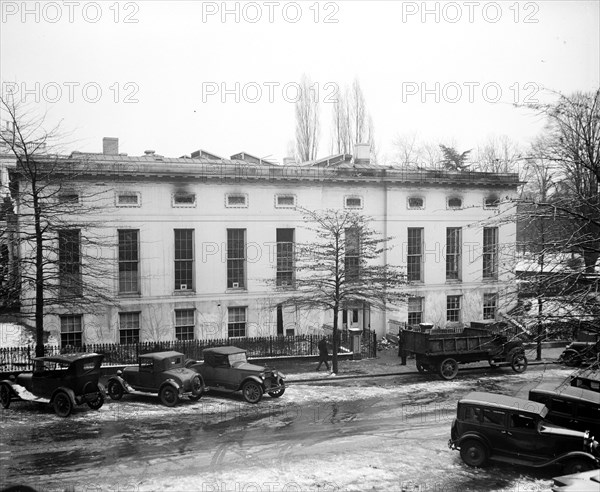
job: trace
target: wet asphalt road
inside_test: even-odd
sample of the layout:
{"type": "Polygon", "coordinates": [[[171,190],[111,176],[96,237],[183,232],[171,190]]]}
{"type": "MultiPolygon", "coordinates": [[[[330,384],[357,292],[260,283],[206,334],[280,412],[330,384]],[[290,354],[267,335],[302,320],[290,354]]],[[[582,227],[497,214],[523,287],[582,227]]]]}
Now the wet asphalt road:
{"type": "Polygon", "coordinates": [[[0,466],[2,485],[25,484],[39,490],[109,490],[116,491],[161,490],[245,491],[310,490],[488,490],[537,491],[548,490],[552,477],[561,474],[557,469],[534,471],[509,467],[468,468],[461,462],[458,452],[449,450],[447,444],[457,399],[472,390],[489,391],[526,397],[528,389],[540,382],[561,382],[568,373],[563,368],[537,366],[520,375],[507,370],[464,372],[454,381],[441,381],[432,376],[412,376],[338,381],[334,383],[292,384],[281,399],[264,398],[258,405],[247,404],[238,396],[207,395],[196,403],[186,400],[173,409],[161,406],[156,398],[126,395],[121,402],[108,401],[98,412],[81,407],[68,419],[56,418],[49,406],[27,403],[14,403],[0,415],[0,466]]]}

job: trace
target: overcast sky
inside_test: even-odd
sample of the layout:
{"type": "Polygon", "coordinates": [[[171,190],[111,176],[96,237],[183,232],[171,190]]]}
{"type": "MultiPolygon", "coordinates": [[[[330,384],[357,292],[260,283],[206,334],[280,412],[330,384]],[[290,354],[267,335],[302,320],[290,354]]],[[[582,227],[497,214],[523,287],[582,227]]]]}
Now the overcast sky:
{"type": "Polygon", "coordinates": [[[197,1],[75,2],[1,2],[0,63],[4,96],[10,85],[19,97],[49,113],[50,121],[63,119],[63,128],[73,131],[71,150],[100,151],[102,136],[119,137],[121,151],[137,156],[149,148],[165,156],[177,157],[201,148],[225,157],[241,151],[281,161],[295,132],[294,105],[298,81],[304,72],[312,79],[321,103],[321,156],[330,154],[331,100],[357,77],[360,81],[373,122],[381,156],[393,161],[393,139],[400,134],[415,134],[424,141],[455,143],[459,150],[471,149],[492,135],[506,135],[524,144],[542,128],[538,118],[513,104],[547,100],[543,87],[564,93],[595,90],[600,86],[600,5],[598,1],[479,2],[314,1],[204,2],[197,1]]]}

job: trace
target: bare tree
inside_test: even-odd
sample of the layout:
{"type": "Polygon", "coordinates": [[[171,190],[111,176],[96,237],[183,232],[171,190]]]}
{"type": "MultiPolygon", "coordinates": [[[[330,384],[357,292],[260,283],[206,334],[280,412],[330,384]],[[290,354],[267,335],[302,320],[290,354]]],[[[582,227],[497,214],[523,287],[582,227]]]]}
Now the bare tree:
{"type": "Polygon", "coordinates": [[[508,136],[504,135],[498,137],[490,137],[484,144],[477,147],[475,158],[473,160],[472,170],[497,173],[510,173],[516,171],[518,162],[523,158],[522,154],[517,144],[511,140],[508,136]]]}
{"type": "Polygon", "coordinates": [[[36,356],[44,355],[44,316],[50,314],[93,312],[100,309],[108,303],[115,304],[110,295],[112,278],[100,252],[113,245],[101,239],[94,233],[101,225],[100,214],[106,203],[101,192],[94,192],[82,184],[81,173],[85,172],[86,163],[80,159],[73,160],[55,153],[57,143],[61,135],[57,126],[46,131],[44,117],[38,117],[25,106],[16,102],[10,96],[0,99],[0,110],[10,129],[0,133],[0,144],[15,158],[16,166],[11,173],[10,190],[18,222],[18,269],[21,282],[21,316],[26,319],[31,318],[36,322],[36,356]]]}
{"type": "Polygon", "coordinates": [[[308,229],[314,233],[315,240],[309,243],[296,245],[296,268],[295,291],[281,303],[303,309],[324,309],[333,313],[333,372],[338,373],[338,362],[337,357],[339,342],[338,314],[340,310],[347,309],[360,305],[367,305],[375,309],[383,309],[404,299],[405,275],[397,268],[392,266],[377,264],[383,252],[389,249],[388,243],[391,238],[383,237],[371,228],[372,219],[352,212],[336,210],[311,211],[301,210],[308,229]]]}
{"type": "Polygon", "coordinates": [[[316,159],[319,147],[320,131],[320,112],[318,96],[313,87],[310,79],[305,75],[303,75],[300,84],[300,95],[295,107],[296,121],[296,149],[297,155],[301,162],[306,162],[316,159]]]}

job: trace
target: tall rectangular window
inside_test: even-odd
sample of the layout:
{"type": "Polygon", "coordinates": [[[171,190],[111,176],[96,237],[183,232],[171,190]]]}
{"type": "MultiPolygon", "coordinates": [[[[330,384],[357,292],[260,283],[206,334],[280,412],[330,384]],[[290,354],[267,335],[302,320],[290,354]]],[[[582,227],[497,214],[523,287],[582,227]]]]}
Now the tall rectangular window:
{"type": "Polygon", "coordinates": [[[408,228],[407,245],[407,281],[423,281],[422,268],[423,246],[423,228],[408,228]]]}
{"type": "Polygon", "coordinates": [[[461,322],[461,295],[448,295],[447,298],[447,316],[446,318],[448,322],[461,322]]]}
{"type": "Polygon", "coordinates": [[[246,229],[227,229],[227,288],[245,288],[245,274],[246,260],[245,256],[246,248],[246,240],[245,242],[246,233],[246,229]]]}
{"type": "Polygon", "coordinates": [[[347,228],[345,231],[345,275],[346,281],[355,281],[359,279],[360,269],[360,236],[358,228],[347,228]]]}
{"type": "Polygon", "coordinates": [[[423,322],[423,297],[408,297],[408,319],[407,321],[408,325],[417,325],[423,322]]]}
{"type": "Polygon", "coordinates": [[[495,320],[497,313],[497,303],[498,297],[496,293],[489,294],[484,294],[483,301],[483,320],[495,320]]]}
{"type": "Polygon", "coordinates": [[[119,324],[120,344],[126,344],[139,343],[140,339],[140,312],[129,312],[127,313],[119,313],[119,324]]]}
{"type": "Polygon", "coordinates": [[[119,272],[119,293],[139,293],[139,230],[118,230],[118,250],[119,272]]]}
{"type": "Polygon", "coordinates": [[[82,319],[81,315],[69,315],[60,317],[61,325],[61,347],[69,346],[78,347],[82,347],[82,319]]]}
{"type": "Polygon", "coordinates": [[[228,310],[228,337],[246,337],[246,307],[229,307],[228,310]]]}
{"type": "Polygon", "coordinates": [[[483,278],[492,279],[498,279],[498,227],[483,228],[483,278]]]}
{"type": "Polygon", "coordinates": [[[185,291],[186,290],[193,290],[194,246],[194,229],[174,229],[175,251],[175,290],[185,291]]]}
{"type": "Polygon", "coordinates": [[[461,228],[446,228],[446,280],[460,280],[461,276],[460,265],[461,267],[461,228]]]}
{"type": "Polygon", "coordinates": [[[59,294],[62,296],[82,296],[82,290],[81,265],[80,240],[80,229],[73,229],[71,230],[63,230],[58,232],[58,245],[59,249],[58,253],[59,269],[59,294]]]}
{"type": "Polygon", "coordinates": [[[294,284],[294,229],[276,229],[277,262],[276,285],[279,287],[292,287],[294,284]]]}
{"type": "Polygon", "coordinates": [[[194,316],[195,312],[194,309],[183,309],[181,310],[175,310],[175,336],[177,340],[194,340],[194,329],[195,323],[194,316]]]}

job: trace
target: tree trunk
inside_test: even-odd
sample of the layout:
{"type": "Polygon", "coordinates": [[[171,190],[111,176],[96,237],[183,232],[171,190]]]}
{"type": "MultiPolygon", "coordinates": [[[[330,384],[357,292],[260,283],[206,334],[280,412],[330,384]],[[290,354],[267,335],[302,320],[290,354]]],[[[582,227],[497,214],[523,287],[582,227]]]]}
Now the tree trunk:
{"type": "Polygon", "coordinates": [[[337,375],[338,372],[338,317],[339,309],[338,305],[335,305],[333,311],[333,339],[332,368],[332,372],[337,375]]]}
{"type": "MultiPolygon", "coordinates": [[[[43,236],[41,224],[41,212],[38,198],[34,191],[33,197],[36,247],[36,255],[35,262],[36,274],[35,315],[36,337],[36,357],[40,357],[44,356],[44,323],[43,319],[44,313],[44,307],[43,303],[44,297],[44,280],[43,257],[43,236]]],[[[33,188],[36,183],[32,183],[33,188]]]]}

